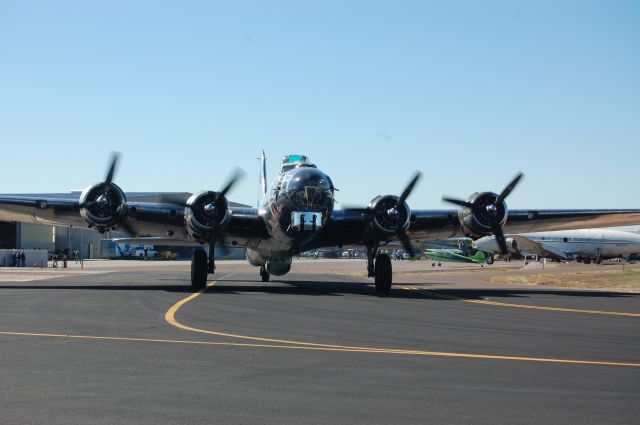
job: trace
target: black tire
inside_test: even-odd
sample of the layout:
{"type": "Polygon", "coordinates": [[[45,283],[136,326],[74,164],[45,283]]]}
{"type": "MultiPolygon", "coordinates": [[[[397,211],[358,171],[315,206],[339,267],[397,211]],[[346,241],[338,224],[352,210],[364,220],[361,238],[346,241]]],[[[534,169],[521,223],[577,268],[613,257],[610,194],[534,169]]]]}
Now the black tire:
{"type": "Polygon", "coordinates": [[[584,258],[583,261],[584,264],[589,264],[591,263],[591,259],[589,258],[584,258]]]}
{"type": "Polygon", "coordinates": [[[207,253],[202,249],[196,249],[193,254],[191,266],[191,284],[194,291],[198,291],[203,289],[206,287],[207,277],[207,268],[208,260],[207,253]]]}
{"type": "Polygon", "coordinates": [[[392,266],[390,257],[386,254],[378,254],[376,258],[375,265],[375,283],[376,293],[379,295],[387,295],[390,291],[392,284],[392,266]]]}
{"type": "Polygon", "coordinates": [[[260,269],[260,274],[262,282],[269,282],[270,280],[270,274],[264,267],[260,269]]]}
{"type": "Polygon", "coordinates": [[[486,263],[486,264],[490,265],[494,263],[494,258],[492,257],[487,257],[485,261],[486,263]]]}

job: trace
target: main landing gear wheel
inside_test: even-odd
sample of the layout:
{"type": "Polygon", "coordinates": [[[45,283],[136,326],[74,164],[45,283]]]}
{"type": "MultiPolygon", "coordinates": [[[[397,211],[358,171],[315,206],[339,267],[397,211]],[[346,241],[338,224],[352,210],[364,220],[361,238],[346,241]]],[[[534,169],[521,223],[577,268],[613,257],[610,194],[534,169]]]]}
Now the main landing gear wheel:
{"type": "Polygon", "coordinates": [[[270,273],[263,267],[261,267],[260,272],[260,274],[262,282],[269,282],[270,278],[270,273]]]}
{"type": "Polygon", "coordinates": [[[386,254],[378,254],[376,258],[375,265],[375,283],[376,293],[379,295],[387,295],[390,291],[392,283],[392,266],[390,257],[386,254]]]}
{"type": "Polygon", "coordinates": [[[191,266],[191,283],[193,290],[198,291],[204,289],[206,286],[208,270],[208,257],[206,251],[201,249],[194,250],[191,266]]]}

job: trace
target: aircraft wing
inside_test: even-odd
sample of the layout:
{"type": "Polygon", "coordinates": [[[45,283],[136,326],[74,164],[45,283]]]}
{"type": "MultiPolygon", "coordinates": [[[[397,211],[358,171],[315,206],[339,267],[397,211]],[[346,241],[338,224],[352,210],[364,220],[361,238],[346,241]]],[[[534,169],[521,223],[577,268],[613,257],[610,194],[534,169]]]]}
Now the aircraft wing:
{"type": "MultiPolygon", "coordinates": [[[[73,192],[68,194],[0,195],[0,220],[26,222],[41,224],[80,227],[88,227],[88,223],[81,215],[80,193],[73,192]]],[[[134,199],[166,199],[178,201],[186,196],[181,193],[177,198],[175,193],[145,193],[144,195],[136,194],[127,195],[127,212],[126,217],[127,227],[136,231],[132,237],[143,236],[168,236],[177,245],[190,244],[185,234],[185,206],[178,203],[137,201],[134,199]]],[[[260,237],[269,237],[263,220],[259,217],[257,209],[229,202],[231,217],[224,233],[225,238],[239,245],[246,245],[250,239],[260,237]]],[[[120,231],[123,226],[116,226],[120,231]]]]}
{"type": "Polygon", "coordinates": [[[567,259],[571,259],[571,254],[564,251],[558,249],[548,244],[541,243],[520,235],[509,235],[508,237],[513,239],[517,244],[518,250],[523,250],[539,256],[546,255],[550,254],[559,258],[569,260],[567,259]]]}
{"type": "MultiPolygon", "coordinates": [[[[619,226],[640,224],[640,209],[578,209],[574,210],[509,210],[503,231],[510,233],[519,233],[558,230],[619,226]]],[[[458,210],[420,210],[412,212],[412,222],[409,228],[409,232],[412,239],[416,239],[436,237],[455,237],[463,234],[462,226],[458,217],[458,210]]]]}
{"type": "MultiPolygon", "coordinates": [[[[600,209],[550,210],[509,210],[504,229],[507,233],[523,233],[528,232],[631,225],[640,224],[640,209],[600,209]]],[[[363,244],[370,240],[397,240],[399,235],[391,233],[385,235],[376,231],[372,222],[374,218],[366,215],[363,211],[349,210],[335,210],[329,223],[322,241],[328,246],[355,244],[363,244]]],[[[406,232],[410,239],[414,241],[421,241],[433,238],[446,238],[463,236],[466,232],[459,218],[458,210],[450,209],[448,210],[412,210],[410,224],[406,232]]],[[[483,235],[479,232],[475,235],[483,235]]]]}

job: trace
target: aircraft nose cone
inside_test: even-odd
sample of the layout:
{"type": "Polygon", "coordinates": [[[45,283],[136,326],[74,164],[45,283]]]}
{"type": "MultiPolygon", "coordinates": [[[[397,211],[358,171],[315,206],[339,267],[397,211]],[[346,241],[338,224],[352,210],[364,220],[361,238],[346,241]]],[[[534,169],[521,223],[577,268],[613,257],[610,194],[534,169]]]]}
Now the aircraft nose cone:
{"type": "Polygon", "coordinates": [[[322,189],[331,189],[331,181],[325,174],[318,170],[313,168],[306,169],[301,169],[296,171],[287,185],[289,190],[302,189],[306,187],[314,187],[322,189]]]}
{"type": "Polygon", "coordinates": [[[333,188],[331,181],[324,173],[314,168],[297,169],[286,185],[285,192],[288,198],[292,203],[295,209],[299,211],[324,211],[332,208],[333,188]]]}

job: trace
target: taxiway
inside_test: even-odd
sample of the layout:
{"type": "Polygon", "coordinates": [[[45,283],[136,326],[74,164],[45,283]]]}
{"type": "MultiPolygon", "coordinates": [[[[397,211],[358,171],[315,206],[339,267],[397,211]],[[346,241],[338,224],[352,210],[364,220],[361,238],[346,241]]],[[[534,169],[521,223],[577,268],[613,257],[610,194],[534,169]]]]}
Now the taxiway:
{"type": "MultiPolygon", "coordinates": [[[[188,290],[188,265],[178,263],[108,262],[91,264],[83,270],[43,271],[42,280],[14,281],[4,273],[0,288],[0,423],[99,424],[259,423],[263,424],[340,423],[538,424],[543,423],[619,424],[635,422],[640,410],[640,294],[595,291],[590,292],[488,283],[480,279],[480,272],[452,270],[415,274],[416,263],[395,263],[398,284],[387,297],[378,297],[360,274],[364,263],[358,260],[296,261],[292,273],[267,284],[257,281],[257,270],[240,262],[219,262],[218,273],[205,291],[195,294],[188,290]]],[[[519,272],[517,264],[508,273],[519,272]]]]}

